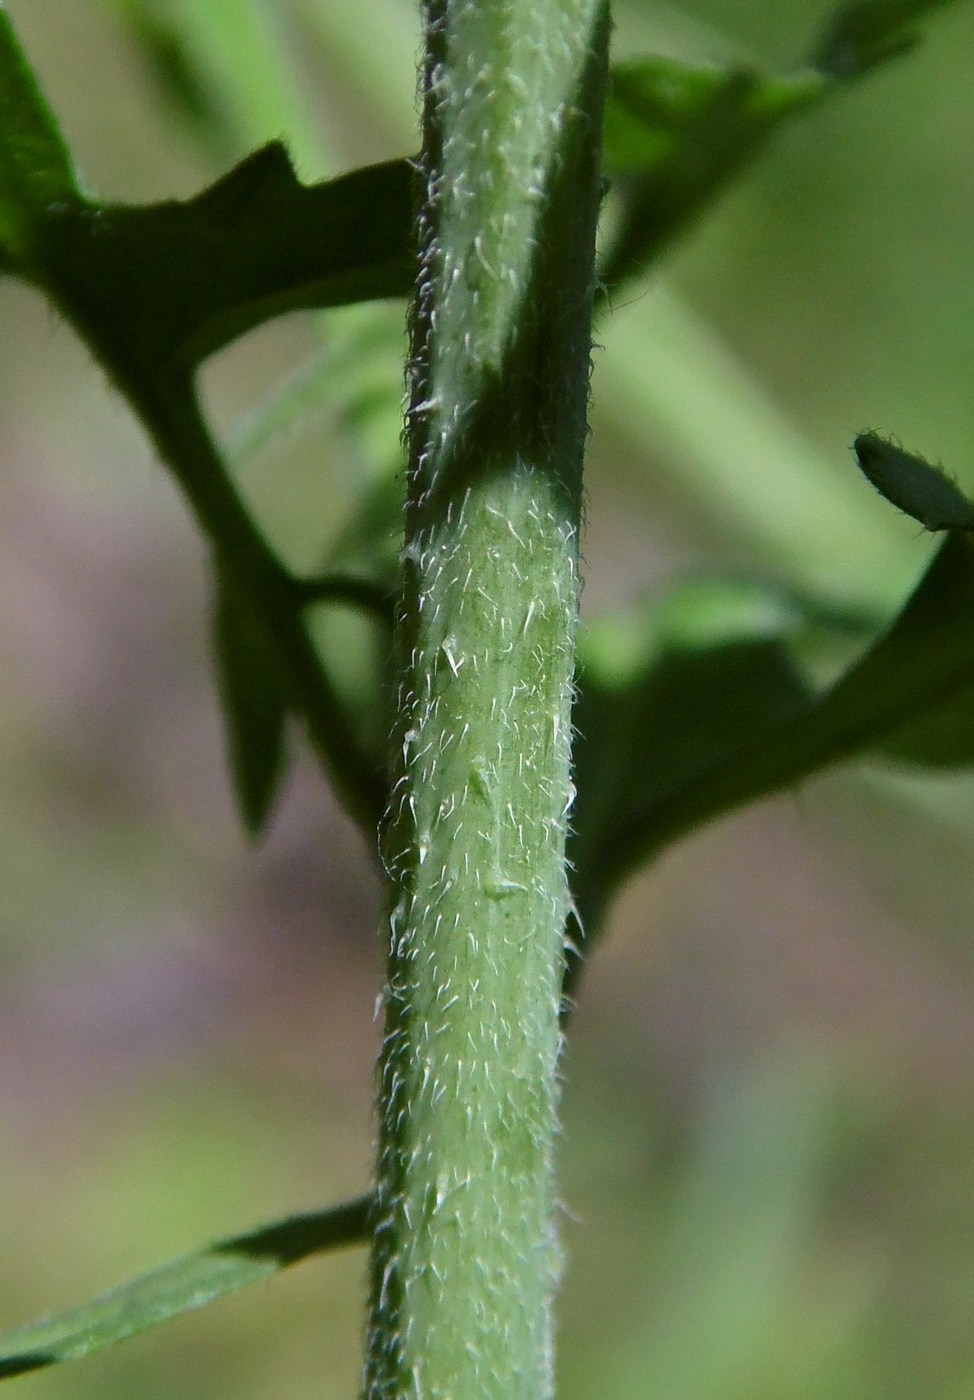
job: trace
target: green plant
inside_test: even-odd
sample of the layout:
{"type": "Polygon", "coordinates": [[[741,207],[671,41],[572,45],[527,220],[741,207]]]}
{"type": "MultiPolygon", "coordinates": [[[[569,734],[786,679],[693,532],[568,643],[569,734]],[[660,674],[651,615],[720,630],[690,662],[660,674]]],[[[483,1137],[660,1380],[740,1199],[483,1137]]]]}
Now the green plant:
{"type": "MultiPolygon", "coordinates": [[[[711,817],[853,754],[878,749],[949,764],[968,760],[974,660],[966,626],[974,591],[969,539],[953,531],[904,609],[832,684],[814,685],[799,663],[801,647],[847,633],[848,619],[782,591],[736,582],[692,586],[637,620],[606,619],[583,640],[577,681],[574,807],[568,769],[577,554],[607,21],[598,4],[429,6],[423,160],[395,161],[309,188],[297,182],[282,146],[264,147],[195,199],[146,207],[107,205],[86,197],[5,16],[0,16],[0,246],[3,270],[40,288],[79,332],[135,410],[184,491],[210,547],[216,597],[216,646],[234,777],[246,826],[263,827],[282,778],[284,719],[299,717],[344,802],[370,838],[381,820],[392,930],[378,1191],[369,1201],[225,1242],[87,1309],[6,1339],[7,1375],[86,1352],[326,1246],[373,1235],[369,1394],[547,1395],[551,1388],[550,1310],[557,1268],[551,1167],[566,921],[577,920],[590,954],[614,891],[639,864],[711,817]],[[415,278],[413,204],[419,208],[420,271],[412,316],[410,465],[400,579],[361,547],[376,507],[370,499],[334,568],[310,576],[284,565],[237,492],[199,411],[194,378],[202,359],[249,328],[286,311],[410,294],[415,278]],[[330,603],[359,611],[371,636],[386,637],[395,594],[397,677],[350,681],[311,632],[311,608],[330,603]]],[[[923,4],[873,4],[840,11],[805,68],[787,80],[651,59],[615,70],[606,120],[605,165],[613,185],[601,279],[611,295],[646,268],[781,123],[903,48],[923,4]]],[[[571,952],[566,991],[573,994],[582,962],[571,952]]]]}

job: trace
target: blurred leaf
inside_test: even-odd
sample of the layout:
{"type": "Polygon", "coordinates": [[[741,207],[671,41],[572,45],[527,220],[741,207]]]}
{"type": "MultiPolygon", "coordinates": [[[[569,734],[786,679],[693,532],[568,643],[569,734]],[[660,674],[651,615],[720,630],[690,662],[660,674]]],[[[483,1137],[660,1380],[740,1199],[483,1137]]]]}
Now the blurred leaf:
{"type": "Polygon", "coordinates": [[[224,115],[204,75],[199,71],[184,28],[173,16],[152,0],[111,0],[111,8],[120,11],[140,48],[155,84],[172,109],[188,123],[200,140],[213,139],[215,133],[225,139],[224,115]]]}
{"type": "Polygon", "coordinates": [[[807,67],[785,78],[766,75],[747,69],[700,67],[657,56],[614,67],[606,118],[605,163],[622,203],[622,211],[600,273],[610,287],[636,274],[651,262],[724,187],[759,153],[771,133],[786,119],[818,101],[840,85],[912,46],[914,21],[948,0],[866,0],[841,7],[831,20],[807,67]]]}
{"type": "Polygon", "coordinates": [[[176,366],[184,370],[264,320],[298,308],[331,306],[406,294],[413,276],[410,240],[413,171],[405,160],[364,168],[325,183],[304,187],[296,178],[283,145],[275,142],[256,152],[195,198],[146,206],[87,205],[52,215],[44,230],[46,287],[111,366],[124,365],[123,379],[151,379],[176,366]]]}
{"type": "Polygon", "coordinates": [[[348,459],[349,473],[366,491],[377,476],[397,477],[401,467],[402,395],[401,377],[390,372],[390,367],[401,363],[404,344],[404,317],[400,304],[393,302],[348,307],[318,323],[322,338],[313,356],[247,411],[234,428],[225,448],[230,460],[242,463],[276,443],[293,439],[295,426],[328,423],[328,431],[343,433],[341,452],[348,459]]]}
{"type": "Polygon", "coordinates": [[[812,61],[824,73],[840,78],[857,76],[877,64],[907,51],[920,39],[913,26],[928,12],[943,6],[949,0],[854,0],[838,9],[827,24],[812,61]]]}
{"type": "Polygon", "coordinates": [[[727,183],[753,158],[781,119],[817,100],[823,89],[823,78],[810,72],[791,79],[766,78],[752,71],[694,67],[674,60],[654,57],[614,67],[606,116],[605,165],[623,201],[623,215],[604,262],[602,275],[611,286],[648,264],[727,183]]]}
{"type": "Polygon", "coordinates": [[[264,827],[283,775],[286,707],[273,657],[268,652],[259,626],[244,602],[224,579],[218,579],[215,615],[215,650],[221,702],[226,727],[228,755],[238,804],[245,827],[252,834],[258,834],[264,827]]]}
{"type": "Polygon", "coordinates": [[[403,508],[403,486],[399,472],[391,470],[373,480],[363,493],[355,510],[335,542],[329,558],[329,568],[368,572],[378,588],[395,597],[398,577],[403,508]]]}
{"type": "Polygon", "coordinates": [[[37,86],[7,14],[0,7],[0,271],[14,271],[30,276],[37,228],[45,220],[51,206],[75,206],[80,200],[71,160],[53,116],[37,86]]]}
{"type": "Polygon", "coordinates": [[[954,768],[974,765],[974,686],[959,692],[945,704],[920,721],[906,726],[881,747],[883,754],[912,766],[942,768],[954,768]]]}
{"type": "Polygon", "coordinates": [[[291,7],[242,0],[100,0],[126,24],[171,114],[185,123],[190,133],[221,165],[283,134],[299,169],[317,171],[328,167],[323,163],[321,110],[296,72],[291,7]]]}
{"type": "Polygon", "coordinates": [[[753,733],[764,733],[801,710],[810,694],[789,656],[785,641],[799,624],[794,610],[777,593],[717,580],[687,584],[633,619],[602,619],[580,638],[580,673],[574,719],[577,732],[574,751],[576,795],[568,853],[574,870],[573,893],[584,926],[593,924],[614,882],[606,879],[607,867],[635,812],[663,806],[671,796],[733,761],[753,733]]]}
{"type": "Polygon", "coordinates": [[[62,1361],[88,1356],[166,1321],[266,1279],[287,1266],[318,1252],[363,1242],[367,1234],[369,1198],[360,1198],[337,1208],[306,1214],[210,1246],[199,1253],[182,1257],[84,1305],[54,1317],[21,1327],[0,1336],[0,1378],[8,1378],[62,1361]]]}
{"type": "MultiPolygon", "coordinates": [[[[928,531],[943,531],[951,528],[974,531],[974,505],[942,469],[871,432],[857,436],[854,446],[860,468],[874,487],[892,504],[919,521],[928,531]]],[[[953,767],[974,764],[974,687],[961,691],[919,721],[909,724],[882,747],[885,754],[916,766],[953,767]]]]}
{"type": "Polygon", "coordinates": [[[974,689],[974,547],[967,536],[951,531],[895,622],[833,685],[817,695],[806,694],[783,649],[765,629],[754,638],[725,639],[697,651],[670,642],[647,656],[643,666],[616,689],[583,668],[578,707],[578,798],[572,854],[576,867],[575,901],[593,930],[605,901],[624,876],[671,841],[724,812],[796,782],[836,762],[887,745],[915,725],[940,724],[951,714],[965,745],[971,725],[958,723],[967,697],[974,689]],[[604,777],[621,784],[624,795],[614,803],[605,798],[604,777]]]}

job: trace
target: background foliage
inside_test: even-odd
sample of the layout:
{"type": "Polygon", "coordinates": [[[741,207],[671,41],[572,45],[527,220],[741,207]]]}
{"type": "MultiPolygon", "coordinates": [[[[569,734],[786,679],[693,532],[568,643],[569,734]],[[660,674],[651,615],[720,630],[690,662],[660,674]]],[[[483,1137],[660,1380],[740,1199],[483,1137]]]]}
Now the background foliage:
{"type": "MultiPolygon", "coordinates": [[[[309,764],[300,765],[264,846],[248,849],[233,814],[209,669],[200,547],[165,476],[73,337],[21,288],[2,283],[0,361],[0,656],[0,811],[2,1270],[2,1323],[74,1302],[204,1238],[361,1189],[370,1166],[373,1003],[381,977],[370,869],[309,764]]],[[[680,846],[627,891],[583,988],[566,1069],[564,1187],[570,1265],[562,1308],[562,1394],[777,1397],[967,1396],[973,1379],[971,1186],[971,870],[974,790],[968,777],[909,779],[859,765],[729,819],[680,846]]],[[[971,12],[959,5],[926,26],[922,48],[783,130],[755,168],[602,326],[595,370],[584,606],[589,619],[691,569],[716,566],[778,576],[858,609],[891,604],[923,569],[931,544],[860,482],[847,449],[860,428],[894,433],[974,487],[969,153],[971,12]]],[[[8,7],[94,189],[124,200],[188,195],[258,143],[285,133],[306,180],[411,150],[416,36],[412,5],[386,0],[353,13],[326,0],[149,4],[9,0],[8,7]],[[158,78],[173,71],[170,23],[189,36],[192,67],[175,69],[192,101],[174,110],[158,78]]],[[[206,368],[206,395],[248,487],[293,558],[311,565],[368,479],[379,481],[397,452],[401,307],[290,318],[257,333],[206,368]],[[303,416],[253,411],[296,375],[339,392],[303,416]]],[[[16,1381],[25,1397],[319,1394],[326,1365],[335,1397],[355,1392],[365,1255],[325,1258],[104,1357],[16,1381]]],[[[658,45],[678,56],[793,66],[824,17],[812,0],[765,8],[739,4],[617,8],[616,57],[658,45]]]]}

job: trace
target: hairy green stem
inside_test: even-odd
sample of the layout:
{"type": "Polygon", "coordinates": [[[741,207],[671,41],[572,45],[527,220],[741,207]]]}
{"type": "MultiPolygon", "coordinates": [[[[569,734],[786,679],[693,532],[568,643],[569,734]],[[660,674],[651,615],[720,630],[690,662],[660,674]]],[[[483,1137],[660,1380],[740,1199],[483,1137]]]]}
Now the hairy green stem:
{"type": "Polygon", "coordinates": [[[366,1388],[371,1400],[541,1400],[552,1393],[552,1302],[559,1268],[553,1214],[560,992],[568,895],[564,847],[571,798],[570,741],[578,544],[607,25],[601,0],[427,0],[421,267],[413,320],[409,481],[398,641],[400,688],[394,795],[384,834],[391,921],[366,1388]]]}

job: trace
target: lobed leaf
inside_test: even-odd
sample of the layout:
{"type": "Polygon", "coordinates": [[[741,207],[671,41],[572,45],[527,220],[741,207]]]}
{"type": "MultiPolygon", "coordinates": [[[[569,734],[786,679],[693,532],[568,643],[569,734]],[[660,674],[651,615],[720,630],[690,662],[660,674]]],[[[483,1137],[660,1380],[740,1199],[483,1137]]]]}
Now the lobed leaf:
{"type": "Polygon", "coordinates": [[[281,1269],[318,1252],[363,1242],[367,1235],[370,1199],[363,1197],[336,1208],[305,1214],[209,1246],[200,1252],[177,1259],[79,1307],[0,1335],[0,1378],[8,1378],[63,1361],[88,1356],[184,1313],[198,1308],[272,1276],[281,1269]]]}
{"type": "MultiPolygon", "coordinates": [[[[43,287],[75,323],[122,385],[135,373],[142,378],[193,368],[202,358],[268,318],[302,307],[324,307],[407,294],[413,284],[413,174],[409,161],[395,160],[306,187],[296,178],[284,145],[276,141],[253,153],[208,189],[191,199],[140,206],[104,203],[84,198],[78,190],[68,151],[5,13],[0,8],[0,270],[13,271],[43,287]]],[[[171,59],[164,25],[155,36],[171,59]]]]}
{"type": "Polygon", "coordinates": [[[213,185],[191,200],[140,206],[87,204],[55,212],[44,227],[44,278],[49,291],[124,383],[135,375],[143,381],[194,367],[206,356],[271,317],[300,308],[325,307],[406,294],[414,277],[411,238],[413,173],[408,161],[394,161],[357,170],[333,180],[305,187],[297,180],[283,144],[274,142],[251,155],[213,185]]]}

